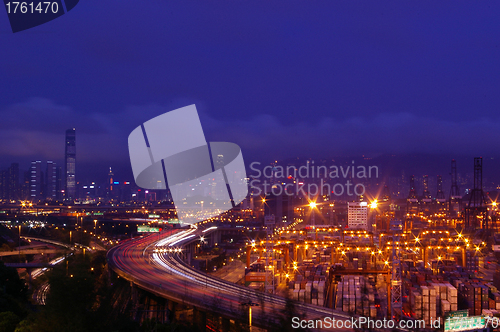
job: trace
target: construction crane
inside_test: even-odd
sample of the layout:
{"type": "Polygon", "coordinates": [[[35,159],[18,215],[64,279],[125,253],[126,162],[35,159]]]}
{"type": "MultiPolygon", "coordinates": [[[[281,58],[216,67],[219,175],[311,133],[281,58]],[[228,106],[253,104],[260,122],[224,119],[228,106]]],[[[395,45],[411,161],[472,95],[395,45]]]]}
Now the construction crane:
{"type": "Polygon", "coordinates": [[[400,237],[402,230],[402,221],[398,220],[390,220],[390,230],[392,234],[393,241],[391,259],[392,263],[392,267],[390,287],[390,305],[391,319],[400,319],[402,316],[402,302],[403,296],[401,270],[401,265],[400,252],[401,248],[400,237]]]}
{"type": "Polygon", "coordinates": [[[465,207],[465,227],[468,229],[474,229],[478,228],[484,229],[488,229],[489,227],[487,216],[486,197],[483,190],[482,177],[482,157],[474,158],[474,187],[470,193],[470,195],[468,203],[465,207]]]}

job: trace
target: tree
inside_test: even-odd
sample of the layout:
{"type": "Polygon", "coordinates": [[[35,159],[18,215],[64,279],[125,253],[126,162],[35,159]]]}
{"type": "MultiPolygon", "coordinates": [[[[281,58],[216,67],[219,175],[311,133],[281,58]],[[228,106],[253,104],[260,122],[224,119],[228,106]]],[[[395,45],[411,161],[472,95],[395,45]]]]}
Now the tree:
{"type": "Polygon", "coordinates": [[[0,332],[14,332],[17,324],[20,322],[20,318],[15,314],[11,311],[7,311],[5,312],[1,312],[0,315],[0,332]]]}
{"type": "Polygon", "coordinates": [[[24,281],[20,279],[15,268],[5,266],[3,262],[0,261],[0,312],[5,312],[10,311],[19,317],[23,317],[27,315],[28,295],[27,288],[24,283],[24,281]]]}

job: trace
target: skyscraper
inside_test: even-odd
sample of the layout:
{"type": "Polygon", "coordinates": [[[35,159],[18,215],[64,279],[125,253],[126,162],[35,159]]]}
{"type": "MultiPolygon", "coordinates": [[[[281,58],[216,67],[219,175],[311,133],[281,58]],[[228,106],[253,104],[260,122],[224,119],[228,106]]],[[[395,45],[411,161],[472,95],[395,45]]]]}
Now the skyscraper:
{"type": "Polygon", "coordinates": [[[66,173],[65,180],[65,195],[66,199],[71,200],[75,200],[76,188],[76,181],[75,177],[76,165],[76,135],[75,128],[66,130],[65,149],[65,169],[66,173]]]}
{"type": "Polygon", "coordinates": [[[46,184],[44,195],[45,193],[45,198],[49,200],[56,200],[56,166],[55,162],[51,161],[47,161],[47,167],[45,177],[45,186],[46,184]]]}
{"type": "Polygon", "coordinates": [[[106,188],[107,192],[106,195],[108,199],[113,199],[114,197],[113,187],[114,183],[114,178],[113,180],[114,175],[112,171],[112,169],[110,166],[109,170],[107,184],[106,188]]]}
{"type": "Polygon", "coordinates": [[[22,181],[20,185],[20,199],[23,200],[27,200],[31,199],[30,192],[31,173],[30,170],[23,172],[23,176],[22,181]]]}
{"type": "Polygon", "coordinates": [[[0,170],[0,199],[7,199],[8,194],[7,185],[7,171],[5,170],[0,170]]]}
{"type": "Polygon", "coordinates": [[[30,174],[30,200],[36,202],[40,200],[41,199],[42,185],[41,161],[32,161],[31,163],[30,174]]]}
{"type": "Polygon", "coordinates": [[[19,164],[17,163],[12,163],[10,167],[8,169],[8,183],[9,199],[15,200],[19,199],[19,164]]]}
{"type": "Polygon", "coordinates": [[[0,199],[15,200],[19,199],[20,192],[19,191],[19,163],[12,163],[10,167],[6,170],[0,171],[0,199]]]}
{"type": "Polygon", "coordinates": [[[56,200],[58,201],[62,201],[64,197],[63,196],[64,188],[63,175],[62,166],[57,166],[56,168],[55,166],[56,180],[56,200]]]}

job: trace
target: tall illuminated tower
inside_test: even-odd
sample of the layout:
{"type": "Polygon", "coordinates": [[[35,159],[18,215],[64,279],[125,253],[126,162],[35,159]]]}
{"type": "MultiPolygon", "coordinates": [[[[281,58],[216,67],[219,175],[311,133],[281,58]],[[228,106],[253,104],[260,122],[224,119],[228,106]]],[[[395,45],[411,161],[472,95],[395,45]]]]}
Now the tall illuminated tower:
{"type": "Polygon", "coordinates": [[[41,198],[42,188],[42,182],[41,161],[33,161],[31,162],[30,173],[30,200],[34,202],[38,202],[42,197],[41,198]]]}
{"type": "Polygon", "coordinates": [[[75,172],[76,168],[76,137],[75,128],[70,129],[66,130],[65,149],[65,186],[65,198],[69,200],[75,200],[76,188],[75,172]]]}
{"type": "Polygon", "coordinates": [[[113,199],[114,197],[113,192],[114,178],[114,174],[111,167],[109,167],[109,170],[107,184],[107,196],[109,199],[113,199]]]}

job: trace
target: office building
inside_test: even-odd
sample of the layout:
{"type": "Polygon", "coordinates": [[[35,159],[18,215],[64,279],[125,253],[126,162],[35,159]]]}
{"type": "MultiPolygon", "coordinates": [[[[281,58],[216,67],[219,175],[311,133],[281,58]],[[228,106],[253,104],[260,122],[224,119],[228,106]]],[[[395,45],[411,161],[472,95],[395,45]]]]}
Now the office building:
{"type": "Polygon", "coordinates": [[[106,196],[108,199],[112,199],[116,197],[114,190],[114,173],[112,172],[112,168],[110,167],[109,169],[107,182],[106,191],[106,196]]]}
{"type": "Polygon", "coordinates": [[[367,230],[368,226],[367,217],[367,202],[348,202],[348,228],[357,229],[367,230]]]}
{"type": "Polygon", "coordinates": [[[74,200],[76,197],[76,180],[75,176],[76,172],[76,133],[75,128],[66,130],[65,149],[65,198],[68,200],[74,200]]]}
{"type": "Polygon", "coordinates": [[[47,166],[45,176],[45,190],[44,195],[47,200],[53,200],[53,201],[57,200],[57,193],[56,189],[57,185],[56,163],[52,161],[47,161],[47,166]]]}
{"type": "Polygon", "coordinates": [[[16,200],[19,199],[19,164],[17,163],[12,163],[10,167],[7,170],[7,184],[8,198],[12,200],[16,200]]]}
{"type": "Polygon", "coordinates": [[[19,163],[12,163],[10,167],[6,170],[0,171],[0,199],[11,200],[16,200],[20,198],[19,175],[19,163]]]}
{"type": "Polygon", "coordinates": [[[63,171],[61,166],[57,166],[55,167],[56,177],[56,200],[58,201],[62,201],[64,198],[64,190],[63,175],[63,171]]]}
{"type": "Polygon", "coordinates": [[[40,200],[42,196],[42,190],[43,186],[42,179],[41,165],[41,161],[34,161],[31,163],[30,172],[30,200],[34,202],[36,202],[40,200]]]}
{"type": "Polygon", "coordinates": [[[294,204],[297,199],[293,196],[284,194],[275,195],[271,192],[266,195],[265,199],[264,210],[264,215],[274,215],[276,224],[278,227],[282,227],[281,223],[291,223],[294,219],[294,204]]]}
{"type": "Polygon", "coordinates": [[[0,199],[6,199],[8,198],[7,189],[7,171],[5,170],[0,170],[0,199]]]}

